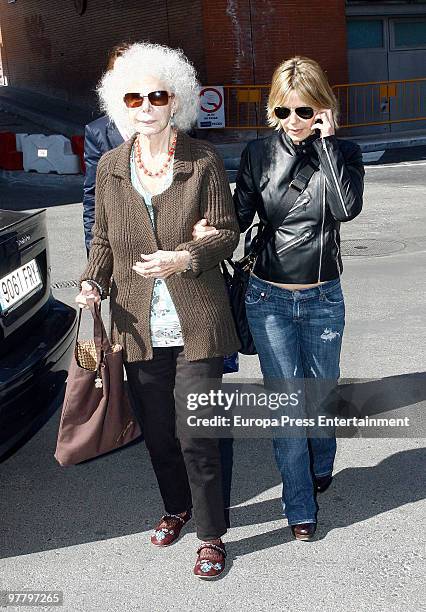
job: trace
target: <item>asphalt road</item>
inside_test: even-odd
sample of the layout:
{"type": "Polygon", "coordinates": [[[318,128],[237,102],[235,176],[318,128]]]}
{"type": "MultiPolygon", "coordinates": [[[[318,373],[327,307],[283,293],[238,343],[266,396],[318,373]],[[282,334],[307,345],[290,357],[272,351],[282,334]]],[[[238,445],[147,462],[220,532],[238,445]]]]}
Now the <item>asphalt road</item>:
{"type": "MultiPolygon", "coordinates": [[[[212,610],[354,612],[418,611],[424,601],[422,554],[424,550],[424,450],[419,427],[399,434],[394,438],[351,438],[339,440],[335,479],[331,488],[320,497],[318,538],[312,543],[293,542],[286,521],[280,517],[280,483],[268,440],[237,440],[233,490],[232,528],[226,536],[228,554],[226,574],[216,583],[199,582],[191,575],[197,543],[192,523],[179,542],[168,550],[155,550],[149,543],[151,528],[162,512],[161,500],[143,443],[78,467],[61,469],[53,458],[59,413],[27,443],[0,467],[1,486],[0,589],[63,590],[66,612],[142,611],[153,612],[212,610]]],[[[404,150],[403,158],[394,157],[385,164],[375,162],[366,169],[365,211],[355,220],[342,227],[344,266],[343,285],[346,298],[347,318],[342,357],[342,378],[368,378],[374,400],[376,391],[392,383],[398,393],[389,398],[390,408],[408,407],[415,416],[424,408],[426,395],[412,395],[414,375],[426,371],[425,273],[426,257],[426,154],[404,150]]],[[[54,284],[77,279],[85,264],[80,199],[73,194],[78,184],[65,184],[59,177],[26,177],[14,183],[13,200],[8,176],[1,176],[2,206],[21,208],[47,206],[54,284]],[[40,185],[36,196],[35,182],[48,179],[57,183],[40,185]]],[[[260,374],[256,357],[243,357],[240,375],[249,378],[260,374]]],[[[76,289],[54,289],[57,298],[72,304],[76,289]]],[[[89,333],[87,320],[82,334],[89,333]]]]}

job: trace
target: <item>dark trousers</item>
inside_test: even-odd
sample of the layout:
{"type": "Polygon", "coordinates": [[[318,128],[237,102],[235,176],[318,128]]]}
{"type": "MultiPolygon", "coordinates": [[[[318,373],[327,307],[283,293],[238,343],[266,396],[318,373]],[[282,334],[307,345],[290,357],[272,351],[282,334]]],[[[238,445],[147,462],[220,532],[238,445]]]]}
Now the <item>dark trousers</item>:
{"type": "Polygon", "coordinates": [[[184,419],[187,414],[184,390],[189,389],[192,381],[221,378],[223,369],[223,358],[213,358],[189,362],[185,359],[183,347],[172,347],[160,348],[154,347],[152,360],[126,363],[126,369],[128,382],[143,429],[145,441],[157,479],[166,512],[173,514],[181,513],[193,507],[197,528],[197,536],[203,540],[211,540],[221,537],[226,531],[222,485],[222,470],[219,440],[211,438],[191,438],[185,433],[178,439],[176,435],[176,415],[184,419]]]}

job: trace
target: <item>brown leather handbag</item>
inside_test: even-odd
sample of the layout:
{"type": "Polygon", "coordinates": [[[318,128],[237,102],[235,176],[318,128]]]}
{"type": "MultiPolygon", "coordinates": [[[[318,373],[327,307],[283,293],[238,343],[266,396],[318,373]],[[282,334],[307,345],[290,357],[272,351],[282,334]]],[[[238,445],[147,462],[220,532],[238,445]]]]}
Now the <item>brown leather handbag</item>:
{"type": "Polygon", "coordinates": [[[89,306],[94,320],[94,340],[78,340],[81,318],[81,309],[79,315],[75,350],[70,367],[59,428],[55,456],[56,460],[63,466],[73,465],[116,449],[128,443],[141,435],[140,427],[133,414],[124,386],[122,346],[118,345],[111,345],[101,317],[100,308],[92,302],[89,306]]]}

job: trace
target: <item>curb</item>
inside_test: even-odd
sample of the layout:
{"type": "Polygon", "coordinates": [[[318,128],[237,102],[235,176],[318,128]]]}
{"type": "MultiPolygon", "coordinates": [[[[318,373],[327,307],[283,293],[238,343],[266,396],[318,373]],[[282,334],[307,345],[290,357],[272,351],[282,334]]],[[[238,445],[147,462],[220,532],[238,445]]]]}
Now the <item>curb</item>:
{"type": "MultiPolygon", "coordinates": [[[[0,110],[25,118],[41,126],[70,138],[74,135],[84,135],[84,125],[78,122],[52,117],[41,112],[8,100],[0,95],[0,110]]],[[[399,148],[406,148],[420,146],[426,146],[426,130],[424,134],[394,136],[394,138],[384,138],[380,135],[375,136],[342,136],[355,142],[359,145],[363,153],[382,151],[399,148]]],[[[239,167],[241,154],[248,141],[243,142],[213,143],[223,160],[231,182],[235,179],[236,172],[239,167]]]]}
{"type": "MultiPolygon", "coordinates": [[[[347,136],[347,139],[357,143],[360,146],[362,153],[380,152],[383,153],[388,150],[394,149],[415,147],[420,146],[426,146],[426,134],[423,136],[396,138],[393,140],[386,140],[364,141],[360,138],[347,136]]],[[[238,147],[240,150],[240,156],[242,151],[247,143],[240,143],[237,145],[233,143],[228,145],[224,144],[216,146],[224,162],[225,167],[228,172],[238,170],[241,157],[236,155],[238,147]],[[229,146],[229,155],[227,155],[227,150],[229,146]]]]}
{"type": "Polygon", "coordinates": [[[406,148],[418,146],[426,146],[426,133],[425,136],[419,136],[411,138],[397,139],[389,141],[385,141],[363,142],[359,139],[355,138],[347,138],[354,141],[358,143],[361,148],[362,152],[366,152],[379,151],[400,148],[406,148]]]}

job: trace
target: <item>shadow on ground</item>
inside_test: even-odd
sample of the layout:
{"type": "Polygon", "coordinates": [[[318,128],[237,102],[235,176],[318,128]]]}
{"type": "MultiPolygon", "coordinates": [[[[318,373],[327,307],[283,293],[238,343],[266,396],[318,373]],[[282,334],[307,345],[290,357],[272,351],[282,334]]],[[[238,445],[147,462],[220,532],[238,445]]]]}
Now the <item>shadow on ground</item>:
{"type": "MultiPolygon", "coordinates": [[[[120,451],[79,466],[60,468],[53,457],[59,418],[59,411],[30,442],[1,466],[2,478],[2,510],[1,557],[16,556],[128,535],[150,530],[163,512],[155,478],[143,443],[135,444],[120,451]]],[[[400,452],[388,457],[376,466],[347,468],[337,474],[330,489],[320,497],[320,506],[318,538],[324,537],[328,531],[348,526],[404,505],[424,498],[425,482],[421,475],[426,453],[423,448],[400,452]]],[[[273,460],[270,441],[266,439],[236,441],[232,500],[234,505],[243,503],[279,484],[280,479],[273,460]]],[[[281,519],[280,499],[270,499],[232,508],[231,513],[231,524],[235,527],[255,525],[281,519]]],[[[230,559],[257,551],[273,547],[291,540],[290,528],[284,527],[232,542],[232,530],[227,538],[230,559]]],[[[192,521],[187,530],[195,529],[192,521]]]]}
{"type": "Polygon", "coordinates": [[[44,174],[0,171],[0,208],[17,211],[31,209],[45,208],[81,202],[83,197],[83,175],[66,175],[44,174]]]}

